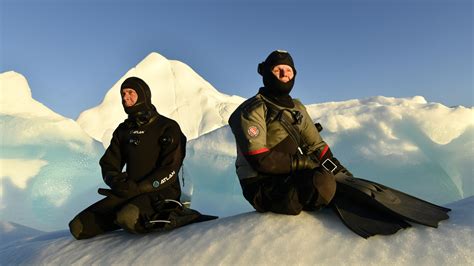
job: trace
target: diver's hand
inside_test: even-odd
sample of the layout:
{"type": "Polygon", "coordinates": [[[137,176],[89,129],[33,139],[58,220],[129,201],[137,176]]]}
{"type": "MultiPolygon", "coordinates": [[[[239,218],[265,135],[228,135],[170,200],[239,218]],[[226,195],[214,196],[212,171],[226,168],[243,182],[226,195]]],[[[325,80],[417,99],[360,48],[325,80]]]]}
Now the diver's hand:
{"type": "Polygon", "coordinates": [[[114,175],[109,175],[104,177],[104,181],[108,186],[112,188],[112,187],[121,182],[125,182],[127,180],[128,176],[126,172],[125,172],[114,175]]]}
{"type": "Polygon", "coordinates": [[[130,198],[136,196],[141,193],[137,183],[131,180],[125,180],[127,181],[118,182],[114,184],[111,188],[112,188],[112,193],[121,198],[130,198]]]}
{"type": "Polygon", "coordinates": [[[308,170],[310,170],[315,168],[319,166],[319,161],[318,161],[312,156],[296,154],[297,155],[292,156],[291,169],[292,173],[293,172],[310,169],[308,170]]]}

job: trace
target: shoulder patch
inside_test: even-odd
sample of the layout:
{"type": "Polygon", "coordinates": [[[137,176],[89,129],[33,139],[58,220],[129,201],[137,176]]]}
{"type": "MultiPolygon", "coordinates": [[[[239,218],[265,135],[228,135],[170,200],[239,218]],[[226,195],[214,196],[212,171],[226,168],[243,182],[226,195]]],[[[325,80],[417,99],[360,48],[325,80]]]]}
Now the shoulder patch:
{"type": "Polygon", "coordinates": [[[253,126],[253,125],[248,127],[247,132],[250,137],[257,137],[260,133],[260,131],[257,126],[253,126]]]}

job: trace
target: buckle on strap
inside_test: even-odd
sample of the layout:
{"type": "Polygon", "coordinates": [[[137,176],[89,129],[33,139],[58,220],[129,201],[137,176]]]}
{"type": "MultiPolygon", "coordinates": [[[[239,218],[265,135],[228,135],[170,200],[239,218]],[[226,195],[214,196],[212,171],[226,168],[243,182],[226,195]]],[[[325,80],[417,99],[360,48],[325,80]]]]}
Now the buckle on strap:
{"type": "Polygon", "coordinates": [[[337,165],[331,160],[328,157],[322,164],[323,167],[328,171],[332,173],[337,169],[337,165]]]}

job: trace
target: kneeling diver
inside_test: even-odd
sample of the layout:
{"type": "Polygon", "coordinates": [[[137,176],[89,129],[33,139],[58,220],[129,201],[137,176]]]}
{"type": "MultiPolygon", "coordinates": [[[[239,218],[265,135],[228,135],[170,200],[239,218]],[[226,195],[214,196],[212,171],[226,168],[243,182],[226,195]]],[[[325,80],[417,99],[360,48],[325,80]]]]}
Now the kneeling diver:
{"type": "Polygon", "coordinates": [[[179,202],[181,194],[181,188],[177,176],[186,153],[186,138],[179,126],[175,121],[159,114],[151,102],[151,92],[149,87],[142,79],[135,77],[130,77],[123,82],[120,89],[124,110],[128,114],[128,118],[118,126],[114,133],[110,144],[100,161],[104,181],[111,189],[99,189],[99,193],[107,196],[90,206],[78,214],[69,224],[71,234],[77,239],[84,239],[121,228],[132,233],[145,233],[153,231],[167,230],[188,224],[218,218],[214,216],[203,215],[196,211],[188,208],[179,202]],[[126,164],[126,171],[122,171],[126,164]]]}
{"type": "Polygon", "coordinates": [[[263,78],[263,86],[255,96],[242,103],[232,114],[229,119],[229,124],[235,137],[237,149],[236,169],[245,199],[259,212],[271,212],[294,215],[298,214],[303,210],[318,210],[327,205],[333,208],[347,227],[359,235],[365,238],[378,234],[385,235],[392,234],[403,228],[410,227],[408,221],[434,227],[442,220],[449,218],[447,214],[449,209],[435,205],[382,185],[355,177],[334,157],[329,147],[320,136],[318,128],[313,123],[303,104],[289,95],[295,82],[296,71],[292,57],[287,51],[275,50],[258,67],[258,72],[263,78]]]}

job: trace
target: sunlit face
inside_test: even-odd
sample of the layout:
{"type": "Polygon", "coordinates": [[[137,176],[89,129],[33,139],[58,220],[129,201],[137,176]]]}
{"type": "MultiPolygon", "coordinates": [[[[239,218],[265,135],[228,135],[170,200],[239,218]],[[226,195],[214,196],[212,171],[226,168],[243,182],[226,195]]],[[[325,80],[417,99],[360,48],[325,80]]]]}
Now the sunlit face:
{"type": "Polygon", "coordinates": [[[273,66],[272,72],[278,79],[284,83],[286,83],[293,79],[294,75],[294,73],[292,67],[288,65],[281,64],[274,67],[273,66]]]}
{"type": "Polygon", "coordinates": [[[138,99],[138,95],[134,89],[130,88],[126,88],[122,89],[122,97],[123,105],[126,107],[130,107],[136,104],[136,103],[138,99]]]}

